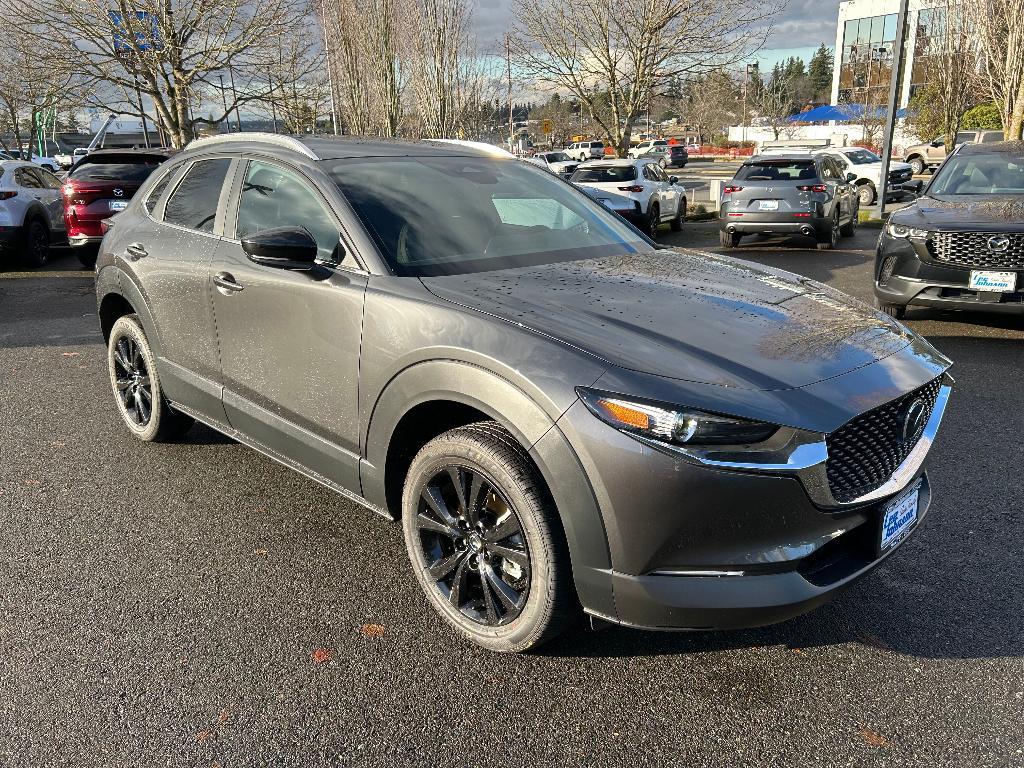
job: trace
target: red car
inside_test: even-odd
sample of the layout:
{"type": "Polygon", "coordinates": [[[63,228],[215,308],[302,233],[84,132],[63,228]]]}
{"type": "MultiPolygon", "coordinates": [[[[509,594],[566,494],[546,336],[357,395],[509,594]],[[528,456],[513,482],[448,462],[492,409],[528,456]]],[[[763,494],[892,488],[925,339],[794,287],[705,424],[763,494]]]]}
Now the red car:
{"type": "Polygon", "coordinates": [[[178,150],[157,148],[153,149],[121,149],[97,150],[89,153],[72,167],[62,188],[64,204],[64,218],[70,245],[77,250],[78,257],[84,266],[91,267],[95,265],[98,245],[103,236],[101,222],[126,207],[127,203],[153,170],[178,150]]]}

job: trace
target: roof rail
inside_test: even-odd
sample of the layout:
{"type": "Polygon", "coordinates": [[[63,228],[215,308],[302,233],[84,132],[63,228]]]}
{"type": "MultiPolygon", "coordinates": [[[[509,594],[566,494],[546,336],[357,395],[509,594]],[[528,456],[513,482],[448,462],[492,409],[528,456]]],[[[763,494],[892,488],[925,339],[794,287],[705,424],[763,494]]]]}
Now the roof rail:
{"type": "Polygon", "coordinates": [[[293,137],[277,134],[262,132],[235,132],[194,139],[185,148],[190,149],[231,142],[248,141],[271,144],[300,153],[313,160],[321,160],[309,147],[293,137]]]}

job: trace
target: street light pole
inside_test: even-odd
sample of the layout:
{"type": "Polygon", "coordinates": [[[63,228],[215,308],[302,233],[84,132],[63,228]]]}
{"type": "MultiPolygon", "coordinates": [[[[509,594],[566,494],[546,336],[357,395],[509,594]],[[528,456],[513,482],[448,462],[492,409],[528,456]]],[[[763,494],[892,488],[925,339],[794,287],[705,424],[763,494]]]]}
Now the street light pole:
{"type": "Polygon", "coordinates": [[[230,123],[230,113],[229,113],[226,101],[226,95],[224,83],[223,73],[218,73],[218,77],[220,82],[220,88],[222,96],[222,104],[224,112],[224,118],[227,122],[228,132],[231,132],[230,123]]]}
{"type": "Polygon", "coordinates": [[[905,53],[904,46],[905,41],[909,0],[900,0],[900,4],[897,21],[897,29],[889,91],[888,110],[883,140],[881,174],[880,182],[883,188],[879,192],[879,216],[884,215],[888,185],[889,170],[899,93],[900,77],[903,67],[905,53]]]}

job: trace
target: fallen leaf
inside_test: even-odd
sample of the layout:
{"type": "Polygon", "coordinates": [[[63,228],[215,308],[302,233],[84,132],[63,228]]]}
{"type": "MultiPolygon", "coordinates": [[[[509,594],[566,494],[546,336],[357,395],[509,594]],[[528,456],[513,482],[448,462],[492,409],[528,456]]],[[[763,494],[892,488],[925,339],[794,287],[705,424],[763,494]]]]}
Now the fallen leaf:
{"type": "Polygon", "coordinates": [[[222,725],[228,721],[231,717],[231,713],[226,709],[222,709],[219,714],[217,721],[218,725],[222,725]]]}
{"type": "Polygon", "coordinates": [[[52,441],[50,445],[53,447],[64,447],[66,443],[59,441],[52,441]]]}
{"type": "Polygon", "coordinates": [[[196,734],[196,741],[199,743],[204,743],[214,737],[213,731],[207,730],[203,730],[196,734]]]}
{"type": "Polygon", "coordinates": [[[27,485],[32,486],[37,486],[41,485],[41,481],[36,479],[27,479],[23,482],[27,485]]]}
{"type": "Polygon", "coordinates": [[[859,731],[859,734],[866,743],[874,747],[885,748],[889,746],[888,740],[880,734],[866,727],[862,727],[859,731]]]}
{"type": "Polygon", "coordinates": [[[259,549],[254,550],[253,554],[256,555],[265,555],[269,552],[267,551],[269,550],[261,548],[259,549]]]}
{"type": "Polygon", "coordinates": [[[791,649],[793,653],[802,654],[803,650],[800,648],[793,648],[791,649]]]}
{"type": "Polygon", "coordinates": [[[68,357],[75,357],[80,355],[80,353],[78,352],[64,352],[61,356],[68,357]]]}
{"type": "Polygon", "coordinates": [[[333,655],[333,651],[325,648],[320,648],[313,651],[312,656],[315,663],[323,663],[331,659],[333,655]]]}
{"type": "Polygon", "coordinates": [[[384,635],[385,631],[385,627],[381,625],[372,623],[363,625],[360,628],[360,632],[364,635],[370,637],[380,637],[384,635]]]}

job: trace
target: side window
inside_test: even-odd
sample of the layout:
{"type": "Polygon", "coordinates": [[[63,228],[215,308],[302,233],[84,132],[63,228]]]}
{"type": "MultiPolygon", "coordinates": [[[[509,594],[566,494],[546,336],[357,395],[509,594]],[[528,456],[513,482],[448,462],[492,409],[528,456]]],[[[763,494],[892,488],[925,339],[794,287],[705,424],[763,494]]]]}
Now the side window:
{"type": "Polygon", "coordinates": [[[182,180],[177,186],[165,206],[164,221],[202,232],[213,232],[220,193],[231,162],[227,157],[198,161],[191,166],[182,180]]]}
{"type": "Polygon", "coordinates": [[[41,180],[45,188],[54,190],[62,188],[62,182],[53,174],[43,169],[37,169],[37,173],[41,180]]]}
{"type": "Polygon", "coordinates": [[[24,188],[36,189],[43,188],[41,182],[31,168],[23,168],[15,169],[14,176],[15,182],[20,186],[24,188]]]}
{"type": "Polygon", "coordinates": [[[664,182],[668,182],[668,176],[665,172],[660,165],[650,165],[655,174],[656,178],[660,181],[664,182]]]}
{"type": "Polygon", "coordinates": [[[300,176],[279,166],[252,160],[248,166],[239,199],[236,235],[239,239],[262,230],[288,226],[306,228],[317,242],[320,260],[339,264],[340,231],[333,218],[328,212],[320,198],[300,176]]]}
{"type": "Polygon", "coordinates": [[[834,165],[830,161],[828,158],[823,158],[821,162],[821,176],[824,178],[837,178],[834,165]]]}
{"type": "Polygon", "coordinates": [[[958,132],[955,137],[955,146],[966,142],[970,142],[974,140],[975,136],[974,132],[958,132]]]}
{"type": "Polygon", "coordinates": [[[174,174],[173,170],[164,175],[164,176],[151,190],[147,196],[144,204],[148,213],[152,215],[159,201],[159,200],[174,174]]]}
{"type": "Polygon", "coordinates": [[[643,175],[645,179],[653,181],[658,181],[657,176],[653,169],[652,165],[648,163],[643,166],[643,175]]]}

